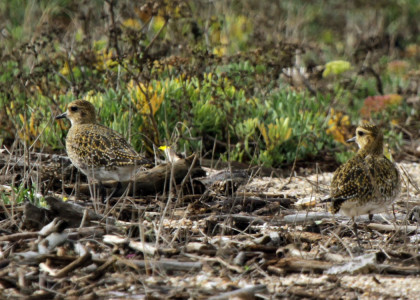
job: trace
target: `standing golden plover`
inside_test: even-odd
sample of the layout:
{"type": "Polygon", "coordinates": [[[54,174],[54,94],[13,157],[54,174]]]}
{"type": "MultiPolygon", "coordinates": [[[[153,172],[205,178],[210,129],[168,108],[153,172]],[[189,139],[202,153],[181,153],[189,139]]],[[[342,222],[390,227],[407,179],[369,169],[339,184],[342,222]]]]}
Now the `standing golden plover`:
{"type": "Polygon", "coordinates": [[[68,156],[73,164],[89,178],[93,178],[100,182],[100,186],[103,181],[114,180],[121,182],[130,181],[136,170],[142,165],[151,164],[148,160],[138,154],[128,142],[119,134],[113,130],[97,123],[96,120],[95,108],[90,102],[83,100],[76,100],[68,104],[66,112],[56,117],[56,119],[66,118],[71,121],[71,126],[66,138],[66,149],[68,156]]]}
{"type": "Polygon", "coordinates": [[[332,202],[330,210],[334,213],[340,212],[343,214],[352,218],[356,237],[360,246],[360,244],[357,234],[357,227],[353,217],[364,214],[369,214],[369,218],[372,219],[373,214],[385,211],[393,202],[399,194],[401,184],[399,172],[396,166],[383,155],[383,135],[381,131],[377,126],[370,124],[364,124],[356,128],[356,136],[346,142],[356,142],[359,147],[357,154],[351,159],[337,169],[334,174],[331,184],[330,198],[324,200],[321,202],[332,202]]]}

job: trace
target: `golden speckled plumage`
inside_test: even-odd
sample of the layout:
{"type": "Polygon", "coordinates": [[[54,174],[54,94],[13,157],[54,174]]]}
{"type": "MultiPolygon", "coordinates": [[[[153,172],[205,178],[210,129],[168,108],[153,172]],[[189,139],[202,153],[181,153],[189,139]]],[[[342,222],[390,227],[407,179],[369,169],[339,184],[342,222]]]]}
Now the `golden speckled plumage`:
{"type": "Polygon", "coordinates": [[[69,104],[66,112],[56,118],[68,118],[72,125],[67,135],[66,142],[66,150],[70,159],[75,166],[89,177],[102,181],[110,180],[125,181],[129,180],[137,168],[145,164],[149,164],[149,161],[140,156],[126,140],[119,134],[111,129],[96,123],[95,107],[89,102],[84,100],[76,100],[69,104]]]}
{"type": "Polygon", "coordinates": [[[331,209],[333,213],[340,212],[347,216],[352,217],[364,214],[372,214],[385,211],[390,204],[395,200],[399,193],[400,189],[400,176],[397,167],[383,155],[383,134],[377,126],[370,124],[366,124],[356,128],[356,137],[348,141],[356,141],[360,148],[356,155],[346,163],[342,165],[335,171],[331,184],[330,198],[323,202],[332,202],[331,209]]]}

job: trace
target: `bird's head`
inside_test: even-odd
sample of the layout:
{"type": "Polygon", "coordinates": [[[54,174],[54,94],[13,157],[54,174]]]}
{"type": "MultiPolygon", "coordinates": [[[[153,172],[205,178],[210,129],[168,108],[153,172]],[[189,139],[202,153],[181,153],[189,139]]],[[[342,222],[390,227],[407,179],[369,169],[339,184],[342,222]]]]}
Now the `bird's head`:
{"type": "Polygon", "coordinates": [[[381,130],[375,125],[367,123],[357,127],[356,132],[356,136],[346,141],[349,142],[356,142],[360,148],[358,152],[366,152],[366,154],[370,154],[379,155],[383,154],[383,135],[381,130]]]}
{"type": "Polygon", "coordinates": [[[95,123],[96,121],[95,109],[93,105],[89,102],[85,100],[76,100],[68,104],[66,112],[62,114],[57,116],[56,119],[66,118],[70,120],[72,125],[79,124],[84,124],[95,123]]]}

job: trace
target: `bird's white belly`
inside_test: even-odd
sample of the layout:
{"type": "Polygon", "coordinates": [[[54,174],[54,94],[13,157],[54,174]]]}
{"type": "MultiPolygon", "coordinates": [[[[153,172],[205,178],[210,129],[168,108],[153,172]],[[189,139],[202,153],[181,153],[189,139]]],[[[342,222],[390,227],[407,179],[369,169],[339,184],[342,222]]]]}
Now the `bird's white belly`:
{"type": "Polygon", "coordinates": [[[353,217],[365,214],[372,214],[381,213],[386,211],[389,209],[389,205],[393,203],[390,201],[386,202],[384,201],[382,202],[369,202],[362,205],[359,205],[353,202],[353,203],[349,202],[345,203],[343,203],[339,211],[342,214],[349,217],[353,217]]]}
{"type": "Polygon", "coordinates": [[[132,166],[124,166],[122,167],[116,167],[111,169],[103,167],[91,168],[85,169],[81,169],[84,174],[89,177],[95,179],[99,181],[109,181],[113,180],[117,181],[124,182],[132,180],[134,174],[135,168],[132,166]]]}

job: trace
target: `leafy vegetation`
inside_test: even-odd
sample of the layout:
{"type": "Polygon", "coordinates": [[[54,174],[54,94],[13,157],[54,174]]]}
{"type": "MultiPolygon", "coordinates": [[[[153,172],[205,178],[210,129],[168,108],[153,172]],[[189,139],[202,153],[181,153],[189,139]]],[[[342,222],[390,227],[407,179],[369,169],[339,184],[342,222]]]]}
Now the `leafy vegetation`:
{"type": "MultiPolygon", "coordinates": [[[[420,10],[416,1],[380,1],[374,4],[356,1],[351,3],[312,1],[283,1],[277,3],[253,1],[213,2],[191,1],[89,1],[81,6],[70,0],[40,1],[11,0],[0,3],[0,83],[1,123],[0,142],[7,147],[14,143],[42,151],[62,150],[67,123],[53,121],[53,117],[65,108],[66,103],[78,98],[84,98],[94,103],[98,109],[101,122],[125,135],[138,150],[152,154],[156,146],[170,144],[189,153],[198,152],[205,156],[216,149],[215,157],[277,167],[298,160],[312,160],[324,153],[345,151],[344,142],[361,119],[374,121],[394,131],[387,136],[392,150],[400,148],[403,142],[403,133],[420,127],[418,111],[406,100],[417,95],[419,79],[420,44],[417,35],[420,25],[415,21],[420,10]]],[[[338,161],[346,160],[348,154],[334,155],[338,161]]]]}

